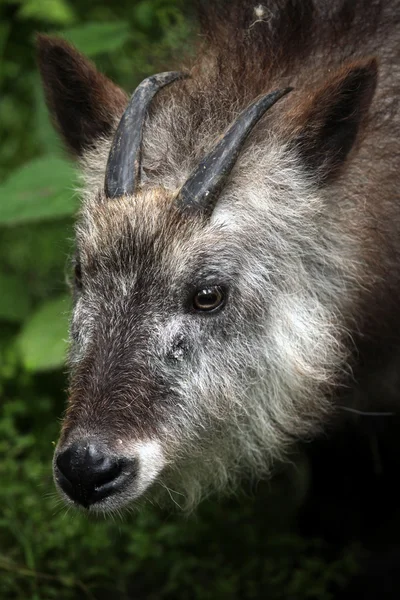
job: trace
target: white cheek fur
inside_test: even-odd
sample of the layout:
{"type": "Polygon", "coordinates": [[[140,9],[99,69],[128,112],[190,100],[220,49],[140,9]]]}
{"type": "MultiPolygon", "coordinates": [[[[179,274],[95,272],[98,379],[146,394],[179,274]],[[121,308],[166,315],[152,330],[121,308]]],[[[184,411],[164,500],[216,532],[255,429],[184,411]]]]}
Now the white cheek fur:
{"type": "Polygon", "coordinates": [[[161,443],[157,440],[152,440],[142,441],[138,440],[123,448],[124,454],[127,458],[132,458],[138,460],[138,473],[132,487],[132,491],[136,497],[142,494],[155,480],[165,465],[165,459],[161,443]]]}

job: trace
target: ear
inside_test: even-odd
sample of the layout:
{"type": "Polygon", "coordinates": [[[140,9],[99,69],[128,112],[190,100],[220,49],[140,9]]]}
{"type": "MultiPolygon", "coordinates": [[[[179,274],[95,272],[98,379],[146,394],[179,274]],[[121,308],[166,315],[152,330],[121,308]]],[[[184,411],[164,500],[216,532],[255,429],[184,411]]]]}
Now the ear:
{"type": "Polygon", "coordinates": [[[377,78],[377,63],[375,59],[350,64],[338,72],[325,83],[301,109],[301,123],[295,137],[295,145],[305,166],[320,183],[325,183],[335,176],[345,161],[356,140],[361,128],[365,121],[375,91],[377,78]]]}
{"type": "Polygon", "coordinates": [[[123,91],[98,71],[90,61],[64,40],[39,34],[37,41],[38,62],[45,93],[46,101],[56,127],[61,134],[68,149],[76,156],[81,155],[86,148],[92,147],[97,138],[108,134],[112,129],[114,122],[122,115],[127,103],[127,96],[123,91]]]}

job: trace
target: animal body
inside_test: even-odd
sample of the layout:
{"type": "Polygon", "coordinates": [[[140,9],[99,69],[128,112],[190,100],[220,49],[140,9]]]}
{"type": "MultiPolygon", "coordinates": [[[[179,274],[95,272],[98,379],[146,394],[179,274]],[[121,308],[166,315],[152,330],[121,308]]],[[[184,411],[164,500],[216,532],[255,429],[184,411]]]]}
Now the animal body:
{"type": "Polygon", "coordinates": [[[54,479],[65,500],[96,513],[116,510],[147,494],[160,494],[167,487],[179,492],[179,502],[189,509],[210,492],[237,486],[241,479],[267,477],[275,463],[286,458],[298,440],[312,439],[344,409],[382,407],[398,400],[400,233],[399,164],[400,135],[399,104],[400,2],[396,0],[267,0],[262,4],[237,0],[201,3],[198,10],[202,34],[197,58],[180,67],[181,71],[153,76],[138,87],[131,99],[64,40],[43,36],[38,37],[39,62],[49,109],[69,151],[78,158],[83,176],[83,202],[76,229],[74,307],[71,321],[70,386],[68,406],[54,460],[54,479]]]}

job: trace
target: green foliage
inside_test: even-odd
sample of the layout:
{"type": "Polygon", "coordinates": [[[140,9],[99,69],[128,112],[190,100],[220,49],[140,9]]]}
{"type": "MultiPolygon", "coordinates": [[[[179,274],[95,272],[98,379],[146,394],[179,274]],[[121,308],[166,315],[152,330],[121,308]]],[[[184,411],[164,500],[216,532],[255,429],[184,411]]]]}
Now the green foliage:
{"type": "Polygon", "coordinates": [[[340,585],[355,568],[353,549],[340,556],[330,557],[322,542],[305,540],[288,532],[298,499],[285,481],[278,480],[268,495],[205,503],[197,514],[187,519],[180,514],[166,516],[153,507],[142,508],[125,521],[91,522],[83,515],[67,511],[57,504],[51,476],[52,452],[64,403],[65,380],[62,372],[66,346],[68,310],[64,272],[71,249],[72,221],[78,204],[74,166],[60,153],[60,145],[49,121],[34,60],[34,33],[38,31],[57,32],[98,62],[102,69],[130,92],[141,78],[166,65],[173,66],[172,56],[186,51],[191,27],[178,0],[154,0],[107,2],[96,0],[3,0],[0,6],[0,294],[0,600],[107,599],[111,593],[116,600],[143,599],[189,600],[228,599],[330,599],[330,585],[340,585]]]}
{"type": "Polygon", "coordinates": [[[18,340],[18,344],[21,354],[22,363],[26,370],[36,372],[49,370],[62,367],[65,359],[66,349],[66,340],[68,336],[68,319],[66,318],[68,314],[70,301],[69,296],[61,296],[61,297],[45,302],[38,309],[25,323],[18,340]]]}
{"type": "Polygon", "coordinates": [[[35,159],[16,169],[0,188],[0,195],[6,200],[0,204],[0,225],[9,224],[13,225],[25,222],[31,222],[62,217],[74,213],[77,205],[72,193],[74,185],[74,171],[71,165],[65,160],[49,155],[35,159]]]}
{"type": "Polygon", "coordinates": [[[65,25],[75,21],[76,17],[74,11],[69,3],[64,0],[42,0],[39,2],[36,0],[23,0],[20,2],[21,6],[18,12],[18,16],[23,19],[33,19],[47,23],[57,23],[65,25]]]}
{"type": "Polygon", "coordinates": [[[22,280],[15,275],[8,275],[0,273],[0,288],[1,292],[0,299],[0,320],[18,322],[16,323],[23,321],[29,313],[30,305],[29,298],[26,292],[25,286],[22,280]]]}
{"type": "Polygon", "coordinates": [[[124,21],[117,21],[109,23],[89,23],[73,28],[61,32],[62,36],[66,39],[87,56],[94,57],[99,54],[108,53],[120,49],[128,40],[130,36],[130,32],[128,23],[124,21]]]}

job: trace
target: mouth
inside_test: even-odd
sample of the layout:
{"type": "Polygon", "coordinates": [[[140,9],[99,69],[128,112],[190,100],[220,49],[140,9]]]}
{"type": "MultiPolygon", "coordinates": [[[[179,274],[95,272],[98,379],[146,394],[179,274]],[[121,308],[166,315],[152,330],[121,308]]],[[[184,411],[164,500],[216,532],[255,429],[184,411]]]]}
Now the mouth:
{"type": "Polygon", "coordinates": [[[149,486],[154,482],[164,465],[164,461],[161,445],[158,441],[136,441],[124,448],[124,454],[116,454],[94,438],[86,438],[75,441],[71,444],[58,448],[54,456],[53,469],[55,484],[66,503],[86,510],[90,512],[110,512],[121,508],[140,497],[149,486]]]}

